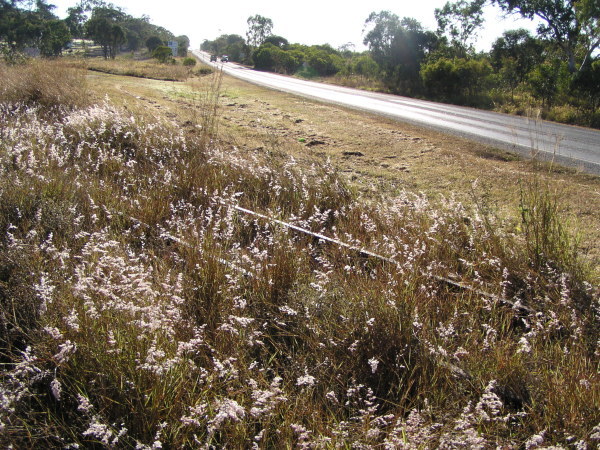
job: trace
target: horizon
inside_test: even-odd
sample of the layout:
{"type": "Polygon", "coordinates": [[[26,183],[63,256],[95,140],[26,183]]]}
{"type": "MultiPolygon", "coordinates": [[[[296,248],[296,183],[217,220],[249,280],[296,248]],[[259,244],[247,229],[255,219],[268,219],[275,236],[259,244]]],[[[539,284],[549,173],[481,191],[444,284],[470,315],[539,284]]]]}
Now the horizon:
{"type": "MultiPolygon", "coordinates": [[[[129,0],[126,6],[114,4],[133,17],[149,16],[151,23],[165,28],[177,36],[186,35],[190,40],[190,48],[198,49],[204,40],[213,40],[224,34],[236,34],[246,38],[247,18],[257,14],[270,18],[273,22],[273,34],[284,37],[291,43],[310,45],[330,44],[335,49],[347,44],[352,44],[356,51],[364,51],[368,49],[363,43],[364,24],[370,13],[387,10],[401,17],[410,17],[419,21],[424,28],[430,31],[435,31],[437,27],[433,10],[444,6],[446,0],[425,0],[399,9],[398,2],[387,0],[376,0],[367,6],[357,5],[351,8],[344,8],[344,3],[335,1],[326,3],[309,0],[296,7],[282,4],[273,0],[259,0],[250,4],[236,0],[230,2],[202,7],[198,5],[190,6],[181,0],[173,0],[168,4],[158,1],[129,0]],[[320,15],[313,13],[321,7],[320,15]],[[235,17],[232,16],[231,10],[236,11],[235,17]],[[333,23],[331,17],[336,18],[333,23]]],[[[497,7],[485,6],[485,22],[474,41],[474,46],[477,51],[489,51],[494,41],[501,36],[504,31],[524,28],[535,31],[535,22],[512,16],[505,16],[497,7]]],[[[49,2],[57,7],[53,12],[62,19],[66,17],[68,8],[75,6],[77,2],[73,0],[57,0],[49,2]]]]}

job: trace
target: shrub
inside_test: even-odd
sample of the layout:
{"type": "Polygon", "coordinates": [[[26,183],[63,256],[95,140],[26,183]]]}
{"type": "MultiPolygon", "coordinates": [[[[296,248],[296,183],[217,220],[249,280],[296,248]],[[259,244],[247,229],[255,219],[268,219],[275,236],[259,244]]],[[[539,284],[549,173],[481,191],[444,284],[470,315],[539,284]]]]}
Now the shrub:
{"type": "Polygon", "coordinates": [[[187,57],[183,60],[183,65],[187,67],[194,67],[197,63],[196,59],[195,58],[187,57]]]}
{"type": "Polygon", "coordinates": [[[462,59],[458,58],[452,59],[440,58],[435,61],[423,65],[420,72],[423,84],[429,95],[433,98],[440,100],[454,103],[485,106],[488,101],[485,97],[489,91],[491,79],[492,69],[487,60],[462,59]]]}
{"type": "Polygon", "coordinates": [[[161,63],[165,63],[169,62],[174,61],[173,57],[172,56],[172,51],[169,47],[165,46],[158,46],[152,53],[153,58],[158,59],[161,63]]]}

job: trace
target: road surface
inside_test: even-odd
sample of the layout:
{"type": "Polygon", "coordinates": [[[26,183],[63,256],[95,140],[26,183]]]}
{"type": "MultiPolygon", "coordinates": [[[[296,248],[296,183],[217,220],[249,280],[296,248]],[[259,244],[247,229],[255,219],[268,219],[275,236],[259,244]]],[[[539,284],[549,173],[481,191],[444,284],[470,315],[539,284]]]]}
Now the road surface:
{"type": "Polygon", "coordinates": [[[431,128],[515,152],[523,156],[555,161],[565,165],[577,167],[587,172],[600,174],[600,131],[579,127],[558,124],[545,121],[414,99],[398,96],[371,92],[302,80],[266,72],[257,71],[232,63],[211,63],[207,53],[195,50],[194,54],[207,64],[220,68],[227,74],[258,85],[318,100],[385,116],[393,119],[431,128]]]}

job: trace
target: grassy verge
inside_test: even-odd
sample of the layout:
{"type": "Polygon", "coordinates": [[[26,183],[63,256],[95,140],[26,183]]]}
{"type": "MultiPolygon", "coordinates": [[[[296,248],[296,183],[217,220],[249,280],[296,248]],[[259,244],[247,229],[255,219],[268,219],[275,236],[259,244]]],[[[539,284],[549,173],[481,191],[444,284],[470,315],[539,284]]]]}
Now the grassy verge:
{"type": "Polygon", "coordinates": [[[14,99],[29,97],[16,92],[2,99],[0,114],[0,251],[1,363],[0,442],[17,447],[246,447],[253,444],[261,448],[302,447],[516,448],[549,445],[595,445],[599,437],[599,294],[568,232],[562,227],[552,187],[533,178],[522,186],[521,223],[505,222],[479,191],[473,204],[403,190],[379,200],[364,200],[330,163],[303,164],[281,151],[274,135],[262,151],[247,151],[227,134],[233,125],[217,127],[222,110],[221,79],[203,80],[208,89],[193,96],[195,110],[186,127],[106,103],[58,108],[14,99]],[[324,242],[274,222],[240,212],[238,205],[387,257],[388,261],[324,242]]]}
{"type": "Polygon", "coordinates": [[[114,60],[107,60],[99,58],[89,59],[84,60],[88,70],[110,74],[169,81],[185,81],[189,78],[198,73],[206,75],[211,72],[204,70],[204,71],[187,66],[183,66],[181,57],[172,64],[161,63],[156,60],[151,59],[141,60],[121,56],[114,60]]]}

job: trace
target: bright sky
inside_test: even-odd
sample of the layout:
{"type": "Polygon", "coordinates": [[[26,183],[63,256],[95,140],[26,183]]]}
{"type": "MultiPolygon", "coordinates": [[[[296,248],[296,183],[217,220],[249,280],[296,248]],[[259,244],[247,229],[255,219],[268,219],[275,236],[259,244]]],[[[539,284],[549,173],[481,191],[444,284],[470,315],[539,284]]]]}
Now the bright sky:
{"type": "MultiPolygon", "coordinates": [[[[212,40],[222,34],[238,34],[245,38],[248,17],[259,14],[273,20],[273,34],[283,36],[291,42],[310,45],[329,43],[335,48],[350,42],[356,45],[356,50],[363,50],[363,33],[364,23],[370,13],[388,10],[402,17],[416,18],[427,29],[434,31],[437,27],[433,10],[443,7],[447,0],[370,0],[351,3],[347,0],[304,0],[293,2],[278,0],[211,0],[207,1],[189,0],[113,0],[112,3],[121,7],[133,17],[149,16],[152,23],[163,27],[178,35],[187,35],[190,39],[192,48],[198,48],[204,39],[212,40]]],[[[522,27],[531,29],[535,28],[530,21],[503,18],[499,10],[488,6],[485,23],[476,43],[476,49],[487,51],[503,31],[522,27]]],[[[63,19],[66,15],[67,8],[74,6],[78,0],[47,0],[57,6],[55,13],[63,19]]]]}

